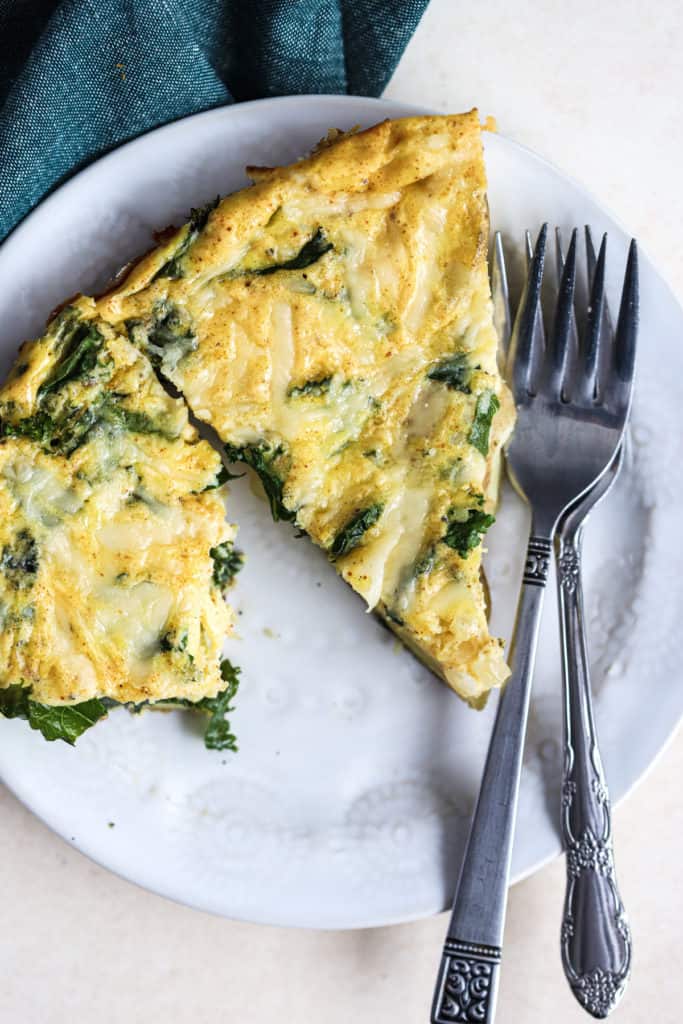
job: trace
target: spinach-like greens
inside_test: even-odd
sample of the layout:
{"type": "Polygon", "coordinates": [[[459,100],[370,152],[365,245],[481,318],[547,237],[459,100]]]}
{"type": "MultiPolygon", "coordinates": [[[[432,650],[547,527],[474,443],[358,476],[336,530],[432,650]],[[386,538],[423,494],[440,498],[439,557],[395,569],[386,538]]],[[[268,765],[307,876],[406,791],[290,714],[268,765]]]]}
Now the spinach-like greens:
{"type": "Polygon", "coordinates": [[[434,381],[445,383],[449,389],[459,391],[466,394],[470,393],[469,382],[472,370],[465,353],[458,352],[444,358],[433,367],[427,374],[427,378],[434,381]]]}
{"type": "Polygon", "coordinates": [[[44,738],[49,741],[62,740],[71,745],[89,728],[108,713],[108,706],[97,698],[73,705],[49,706],[33,701],[30,697],[30,690],[20,685],[13,685],[0,690],[0,713],[8,718],[22,718],[27,720],[31,728],[41,732],[44,738]]]}
{"type": "Polygon", "coordinates": [[[306,242],[295,256],[278,264],[273,264],[259,268],[251,268],[238,272],[237,276],[249,275],[258,276],[266,276],[280,271],[301,270],[310,266],[319,260],[328,252],[334,248],[333,244],[328,241],[322,228],[318,227],[313,236],[306,242]]]}
{"type": "Polygon", "coordinates": [[[225,716],[234,709],[231,703],[238,691],[240,669],[232,665],[228,659],[223,659],[220,667],[222,680],[228,685],[213,698],[205,698],[191,706],[197,709],[209,713],[210,717],[204,735],[204,742],[207,749],[237,751],[236,737],[231,731],[230,725],[225,716]]]}
{"type": "Polygon", "coordinates": [[[347,554],[358,546],[362,541],[364,535],[380,518],[384,507],[383,503],[375,503],[354,514],[335,537],[330,549],[330,556],[335,559],[347,554]]]}
{"type": "Polygon", "coordinates": [[[135,319],[126,321],[125,326],[129,337],[132,342],[145,350],[154,366],[162,368],[166,373],[174,370],[181,359],[197,348],[197,338],[190,323],[173,304],[165,300],[155,304],[151,320],[145,321],[135,319]]]}
{"type": "Polygon", "coordinates": [[[294,398],[308,395],[317,397],[329,391],[333,378],[331,375],[326,377],[307,381],[303,384],[299,386],[290,387],[286,396],[294,398]]]}
{"type": "Polygon", "coordinates": [[[244,557],[241,551],[235,549],[232,541],[225,541],[209,550],[214,563],[213,572],[213,583],[222,590],[226,589],[240,570],[244,561],[244,557]]]}
{"type": "Polygon", "coordinates": [[[225,447],[226,457],[233,462],[242,462],[254,469],[261,481],[269,501],[272,516],[275,521],[279,520],[293,522],[296,517],[296,512],[289,509],[285,506],[283,498],[284,488],[284,483],[275,466],[276,462],[284,456],[284,450],[281,445],[271,448],[265,443],[239,447],[228,444],[225,447]]]}
{"type": "MultiPolygon", "coordinates": [[[[73,745],[84,732],[107,714],[110,709],[119,705],[111,699],[93,699],[73,705],[49,706],[31,700],[30,689],[19,685],[0,688],[0,714],[7,718],[19,718],[27,720],[31,728],[41,732],[47,741],[61,740],[73,745]]],[[[220,665],[222,680],[228,685],[213,698],[204,698],[196,702],[181,699],[158,702],[161,707],[175,707],[203,712],[210,717],[204,734],[204,743],[208,750],[237,750],[236,739],[225,716],[234,709],[231,703],[238,689],[240,670],[225,658],[220,665]]],[[[155,706],[148,702],[124,705],[130,710],[136,711],[155,706]]]]}
{"type": "Polygon", "coordinates": [[[493,418],[500,407],[499,399],[492,390],[487,389],[480,394],[477,400],[474,417],[467,440],[479,451],[484,455],[488,454],[490,430],[493,418]]]}
{"type": "Polygon", "coordinates": [[[15,589],[30,589],[35,582],[39,566],[38,546],[32,534],[26,529],[22,529],[17,533],[13,544],[4,546],[0,558],[0,569],[11,586],[15,589]]]}
{"type": "Polygon", "coordinates": [[[104,339],[101,333],[96,326],[87,323],[77,324],[67,334],[68,339],[59,360],[56,364],[52,376],[41,384],[38,392],[41,397],[60,388],[69,381],[84,377],[91,373],[97,365],[99,352],[104,339]]]}
{"type": "Polygon", "coordinates": [[[186,233],[174,254],[155,274],[153,280],[161,278],[180,279],[184,273],[181,261],[206,225],[210,214],[217,206],[220,200],[219,195],[215,199],[201,208],[191,210],[186,233]]]}
{"type": "Polygon", "coordinates": [[[36,441],[48,453],[69,456],[88,440],[89,435],[97,426],[112,429],[121,428],[133,433],[157,434],[168,439],[174,439],[178,434],[173,430],[169,430],[164,423],[154,420],[146,413],[126,409],[116,401],[117,396],[103,390],[87,406],[63,405],[52,413],[42,410],[16,422],[0,421],[0,437],[24,437],[36,441]]]}
{"type": "Polygon", "coordinates": [[[451,510],[449,516],[447,530],[442,540],[463,558],[467,557],[468,553],[480,544],[485,533],[495,521],[495,516],[486,513],[480,508],[465,510],[451,510]]]}
{"type": "Polygon", "coordinates": [[[159,420],[155,420],[146,413],[136,410],[129,410],[117,403],[107,402],[104,408],[104,418],[107,422],[119,425],[130,433],[149,434],[157,434],[169,440],[175,439],[178,435],[176,431],[170,430],[159,420]]]}

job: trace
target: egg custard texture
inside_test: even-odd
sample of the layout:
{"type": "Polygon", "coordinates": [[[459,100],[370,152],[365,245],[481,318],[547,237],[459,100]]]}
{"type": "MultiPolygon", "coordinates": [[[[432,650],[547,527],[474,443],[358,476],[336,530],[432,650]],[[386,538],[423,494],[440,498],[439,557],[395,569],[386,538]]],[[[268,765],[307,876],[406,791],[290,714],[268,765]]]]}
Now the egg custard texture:
{"type": "MultiPolygon", "coordinates": [[[[27,718],[48,737],[72,740],[116,703],[138,704],[165,702],[215,709],[211,703],[232,684],[235,671],[219,658],[233,616],[221,593],[239,559],[217,485],[222,473],[221,457],[190,426],[184,401],[170,397],[161,386],[147,357],[111,325],[68,306],[52,321],[44,337],[23,347],[0,397],[0,712],[27,718]]],[[[222,716],[213,725],[215,745],[226,746],[232,738],[222,716]]]]}
{"type": "Polygon", "coordinates": [[[181,392],[194,414],[215,428],[232,459],[244,461],[260,475],[275,517],[294,522],[329,553],[342,577],[390,624],[407,644],[466,699],[477,706],[508,674],[500,641],[489,636],[480,567],[482,537],[493,520],[501,446],[514,421],[511,400],[499,374],[487,266],[488,222],[480,126],[475,110],[466,115],[419,117],[384,122],[364,132],[331,135],[309,157],[285,168],[250,168],[253,185],[202,211],[138,263],[114,289],[97,301],[81,298],[76,304],[82,318],[97,317],[128,337],[181,392]]]}

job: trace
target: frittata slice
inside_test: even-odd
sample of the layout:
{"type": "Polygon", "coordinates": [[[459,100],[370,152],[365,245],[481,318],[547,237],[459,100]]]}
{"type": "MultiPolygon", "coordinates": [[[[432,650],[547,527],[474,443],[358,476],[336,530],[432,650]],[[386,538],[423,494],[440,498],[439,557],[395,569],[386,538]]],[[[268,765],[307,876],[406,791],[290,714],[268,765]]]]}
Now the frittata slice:
{"type": "Polygon", "coordinates": [[[479,120],[475,111],[465,115],[410,118],[385,122],[359,134],[332,134],[308,158],[284,168],[250,170],[256,184],[192,215],[192,220],[139,262],[111,292],[97,301],[80,299],[80,315],[103,318],[151,356],[161,373],[181,391],[193,412],[217,431],[232,459],[248,463],[261,477],[275,517],[293,521],[330,554],[342,576],[438,674],[475,706],[508,675],[501,642],[489,635],[480,566],[482,537],[493,520],[501,446],[513,423],[512,402],[499,374],[487,268],[488,218],[479,120]]]}
{"type": "MultiPolygon", "coordinates": [[[[0,397],[0,712],[26,717],[48,737],[71,740],[113,704],[183,703],[218,711],[216,696],[233,687],[234,671],[220,660],[225,635],[231,631],[232,614],[221,591],[239,562],[218,485],[223,471],[220,457],[189,423],[185,403],[166,394],[147,359],[127,338],[102,320],[80,318],[77,308],[67,307],[52,321],[44,337],[23,347],[0,397]]],[[[227,723],[213,722],[213,739],[228,741],[227,723]]]]}

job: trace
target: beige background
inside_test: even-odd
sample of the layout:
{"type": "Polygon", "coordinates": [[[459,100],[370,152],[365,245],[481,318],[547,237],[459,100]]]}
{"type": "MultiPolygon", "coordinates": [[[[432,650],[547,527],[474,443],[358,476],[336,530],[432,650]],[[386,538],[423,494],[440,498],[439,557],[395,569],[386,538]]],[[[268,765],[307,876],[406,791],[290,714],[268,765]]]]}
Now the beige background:
{"type": "MultiPolygon", "coordinates": [[[[0,787],[2,898],[0,1024],[168,1024],[270,1023],[403,1024],[425,1022],[446,918],[360,933],[305,933],[234,923],[180,907],[142,891],[95,866],[58,839],[0,787]]],[[[683,297],[683,131],[683,7],[671,0],[648,6],[634,0],[574,0],[570,7],[559,0],[487,0],[482,5],[433,0],[386,93],[389,97],[455,111],[475,106],[497,117],[500,130],[548,157],[599,196],[640,239],[679,295],[683,297]]],[[[619,878],[635,936],[634,977],[616,1019],[627,1024],[675,1024],[683,1011],[683,978],[679,938],[683,905],[681,877],[683,738],[680,733],[633,795],[615,813],[619,878]]],[[[557,953],[564,866],[559,860],[511,891],[498,1021],[504,1024],[567,1024],[586,1020],[564,985],[557,953]]]]}

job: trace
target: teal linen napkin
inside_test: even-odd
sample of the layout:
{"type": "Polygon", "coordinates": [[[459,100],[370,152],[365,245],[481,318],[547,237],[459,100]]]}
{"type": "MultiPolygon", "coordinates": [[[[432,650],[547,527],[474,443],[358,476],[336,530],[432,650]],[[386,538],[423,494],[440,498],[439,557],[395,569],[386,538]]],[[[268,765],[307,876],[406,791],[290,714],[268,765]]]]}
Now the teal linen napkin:
{"type": "Polygon", "coordinates": [[[429,0],[53,0],[0,0],[0,241],[49,190],[85,163],[116,145],[162,123],[208,108],[242,100],[295,93],[346,93],[378,96],[390,77],[429,0]]]}

